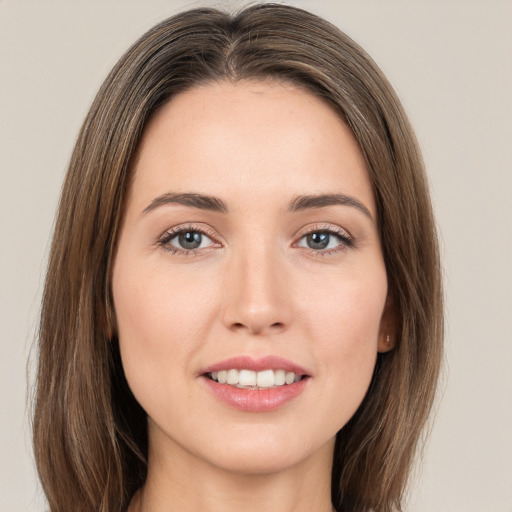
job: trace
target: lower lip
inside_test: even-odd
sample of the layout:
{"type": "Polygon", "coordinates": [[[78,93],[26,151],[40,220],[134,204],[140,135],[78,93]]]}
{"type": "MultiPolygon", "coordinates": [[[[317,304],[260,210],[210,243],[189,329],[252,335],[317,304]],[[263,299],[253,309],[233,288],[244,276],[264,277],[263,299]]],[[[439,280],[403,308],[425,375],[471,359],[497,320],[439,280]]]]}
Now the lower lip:
{"type": "Polygon", "coordinates": [[[205,383],[214,395],[223,402],[232,407],[247,412],[268,412],[273,411],[287,404],[303,392],[309,379],[304,378],[297,382],[292,384],[263,389],[244,389],[225,384],[221,384],[207,377],[203,377],[205,383]]]}

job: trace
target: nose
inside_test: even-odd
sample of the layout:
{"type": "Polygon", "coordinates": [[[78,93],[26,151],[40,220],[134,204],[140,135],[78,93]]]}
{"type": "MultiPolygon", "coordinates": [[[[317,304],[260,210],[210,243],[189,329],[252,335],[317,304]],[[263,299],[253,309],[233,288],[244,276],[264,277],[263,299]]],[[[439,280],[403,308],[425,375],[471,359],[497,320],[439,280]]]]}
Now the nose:
{"type": "Polygon", "coordinates": [[[279,333],[287,329],[290,324],[292,313],[290,284],[284,264],[276,250],[261,247],[255,248],[248,248],[239,255],[231,260],[225,280],[225,285],[223,321],[228,330],[243,332],[254,335],[266,335],[279,333]]]}

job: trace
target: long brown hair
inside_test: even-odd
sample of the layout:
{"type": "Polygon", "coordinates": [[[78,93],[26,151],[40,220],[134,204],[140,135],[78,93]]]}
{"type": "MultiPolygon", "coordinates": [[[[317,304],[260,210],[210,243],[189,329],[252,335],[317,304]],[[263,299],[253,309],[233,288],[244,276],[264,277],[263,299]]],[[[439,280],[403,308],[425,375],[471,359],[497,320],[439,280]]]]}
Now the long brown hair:
{"type": "Polygon", "coordinates": [[[106,79],[96,97],[79,134],[62,191],[44,291],[39,334],[39,357],[34,422],[34,445],[38,471],[52,512],[119,512],[125,510],[133,493],[144,483],[147,470],[147,436],[146,415],[131,394],[123,374],[116,338],[110,336],[116,319],[110,290],[111,264],[130,175],[130,164],[148,119],[169,98],[198,84],[224,79],[232,80],[273,78],[298,84],[327,102],[349,124],[365,156],[376,199],[380,235],[397,322],[396,347],[389,353],[379,354],[371,386],[357,413],[337,435],[332,476],[332,501],[338,511],[369,511],[388,512],[399,509],[419,437],[432,405],[441,360],[443,327],[441,277],[436,233],[424,169],[415,138],[395,92],[375,64],[360,47],[331,24],[301,9],[273,4],[250,6],[233,15],[210,8],[192,10],[167,19],[142,36],[123,56],[106,79]]]}

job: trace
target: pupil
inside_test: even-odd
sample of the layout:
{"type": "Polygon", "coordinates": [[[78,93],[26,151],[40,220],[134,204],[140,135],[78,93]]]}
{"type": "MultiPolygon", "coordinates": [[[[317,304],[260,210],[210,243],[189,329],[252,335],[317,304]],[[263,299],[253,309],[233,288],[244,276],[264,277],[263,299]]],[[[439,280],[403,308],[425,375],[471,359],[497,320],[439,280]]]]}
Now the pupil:
{"type": "Polygon", "coordinates": [[[327,247],[329,243],[329,234],[321,232],[315,232],[307,235],[307,242],[309,247],[313,249],[323,249],[327,247]]]}
{"type": "Polygon", "coordinates": [[[182,247],[186,249],[193,249],[198,248],[201,244],[202,235],[197,232],[185,232],[179,234],[179,242],[182,247]]]}

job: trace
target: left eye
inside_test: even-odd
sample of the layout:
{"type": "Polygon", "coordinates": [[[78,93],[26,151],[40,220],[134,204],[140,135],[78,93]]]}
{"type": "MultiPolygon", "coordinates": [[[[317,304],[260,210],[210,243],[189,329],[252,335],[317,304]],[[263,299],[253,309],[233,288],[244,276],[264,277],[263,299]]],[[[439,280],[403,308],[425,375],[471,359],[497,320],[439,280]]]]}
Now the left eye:
{"type": "Polygon", "coordinates": [[[177,249],[190,250],[199,249],[210,246],[214,243],[209,237],[199,231],[189,230],[184,230],[170,236],[166,242],[169,245],[177,249]]]}
{"type": "Polygon", "coordinates": [[[333,249],[344,243],[344,241],[341,236],[327,231],[316,231],[307,234],[302,237],[299,241],[297,245],[300,247],[304,247],[318,251],[323,250],[333,249]]]}

